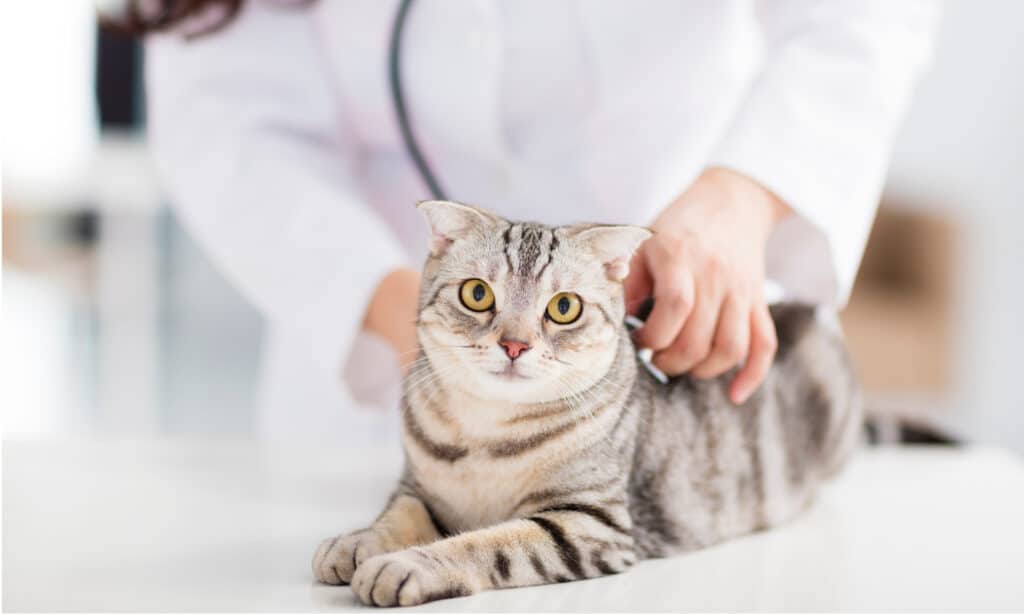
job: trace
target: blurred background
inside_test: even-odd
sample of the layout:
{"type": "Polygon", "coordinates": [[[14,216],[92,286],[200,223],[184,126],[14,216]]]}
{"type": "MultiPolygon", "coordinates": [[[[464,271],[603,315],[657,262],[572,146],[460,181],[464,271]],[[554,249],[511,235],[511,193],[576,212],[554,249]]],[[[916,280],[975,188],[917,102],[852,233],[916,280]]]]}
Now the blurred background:
{"type": "MultiPolygon", "coordinates": [[[[261,339],[261,318],[218,274],[171,215],[147,156],[140,48],[133,40],[98,28],[92,2],[61,3],[5,1],[0,26],[3,96],[0,100],[3,212],[2,322],[0,326],[0,417],[5,438],[31,438],[83,433],[132,433],[244,434],[252,431],[261,339]]],[[[856,364],[875,410],[923,416],[969,441],[1002,444],[1024,454],[1024,386],[1019,385],[1024,307],[1024,84],[1024,3],[1018,0],[948,1],[933,67],[921,83],[896,145],[889,181],[850,305],[843,316],[856,364]]]]}

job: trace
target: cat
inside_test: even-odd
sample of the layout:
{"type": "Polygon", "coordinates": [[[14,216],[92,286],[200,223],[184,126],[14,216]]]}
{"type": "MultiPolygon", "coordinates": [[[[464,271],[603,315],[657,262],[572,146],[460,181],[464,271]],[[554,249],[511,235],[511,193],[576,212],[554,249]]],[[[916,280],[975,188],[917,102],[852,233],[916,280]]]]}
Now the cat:
{"type": "Polygon", "coordinates": [[[642,559],[682,553],[783,523],[808,506],[818,486],[840,468],[858,440],[862,421],[861,396],[840,337],[811,307],[791,304],[772,308],[779,343],[773,365],[759,390],[739,407],[727,400],[728,374],[706,381],[680,375],[663,385],[639,365],[626,327],[622,284],[633,252],[651,233],[643,227],[586,224],[560,227],[510,222],[484,209],[443,201],[420,202],[432,230],[430,253],[424,268],[417,326],[421,352],[404,381],[401,422],[406,461],[403,477],[382,512],[369,528],[323,541],[313,556],[313,571],[319,582],[349,585],[363,603],[378,606],[411,605],[488,590],[591,578],[625,571],[642,559]]]}

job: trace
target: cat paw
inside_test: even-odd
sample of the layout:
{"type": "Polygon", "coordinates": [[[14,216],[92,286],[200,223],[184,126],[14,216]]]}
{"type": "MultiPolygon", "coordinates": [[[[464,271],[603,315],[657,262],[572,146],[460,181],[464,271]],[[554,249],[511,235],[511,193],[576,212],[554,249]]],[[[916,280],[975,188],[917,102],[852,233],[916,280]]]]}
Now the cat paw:
{"type": "Polygon", "coordinates": [[[324,540],[315,552],[312,563],[313,573],[317,580],[324,583],[336,585],[349,583],[358,568],[364,561],[388,551],[384,536],[372,530],[365,530],[324,540]]]}
{"type": "Polygon", "coordinates": [[[364,604],[384,607],[397,606],[411,606],[437,600],[469,595],[472,591],[465,584],[455,581],[448,576],[436,561],[415,548],[371,558],[358,568],[351,582],[352,590],[364,604]]]}

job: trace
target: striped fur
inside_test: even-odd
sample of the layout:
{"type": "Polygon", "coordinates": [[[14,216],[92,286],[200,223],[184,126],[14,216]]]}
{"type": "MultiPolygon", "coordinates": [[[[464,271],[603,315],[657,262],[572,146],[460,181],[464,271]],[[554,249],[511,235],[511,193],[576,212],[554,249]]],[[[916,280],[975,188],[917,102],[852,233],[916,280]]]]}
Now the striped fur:
{"type": "Polygon", "coordinates": [[[681,553],[784,522],[809,504],[819,484],[840,467],[857,440],[861,418],[859,395],[840,339],[807,307],[792,305],[772,309],[780,343],[775,363],[760,390],[740,408],[726,400],[728,374],[710,381],[681,376],[663,386],[638,367],[630,339],[621,323],[624,310],[619,272],[638,242],[636,229],[592,226],[558,227],[508,222],[485,211],[454,204],[428,204],[435,248],[425,267],[419,325],[422,353],[406,379],[402,405],[406,471],[384,512],[368,529],[323,542],[314,557],[314,573],[321,582],[348,583],[365,604],[410,605],[492,589],[567,581],[623,572],[641,559],[681,553]],[[563,290],[580,294],[585,305],[579,321],[563,327],[542,317],[548,300],[563,290]],[[462,307],[457,292],[465,279],[485,279],[495,294],[495,310],[483,314],[462,307]],[[523,340],[532,347],[512,365],[496,342],[502,337],[523,340]]]}

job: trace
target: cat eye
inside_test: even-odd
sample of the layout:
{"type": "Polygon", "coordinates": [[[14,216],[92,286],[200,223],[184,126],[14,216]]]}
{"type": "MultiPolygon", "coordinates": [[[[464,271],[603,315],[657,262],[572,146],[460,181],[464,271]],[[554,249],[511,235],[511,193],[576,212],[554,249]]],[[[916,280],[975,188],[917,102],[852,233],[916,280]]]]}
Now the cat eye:
{"type": "Polygon", "coordinates": [[[483,312],[492,308],[495,302],[493,292],[487,283],[479,279],[469,279],[463,283],[460,289],[459,296],[462,303],[467,309],[476,312],[483,312]]]}
{"type": "Polygon", "coordinates": [[[580,316],[582,312],[582,302],[579,296],[573,293],[564,292],[555,295],[549,302],[547,306],[546,313],[547,317],[558,324],[570,324],[576,321],[580,316]]]}

